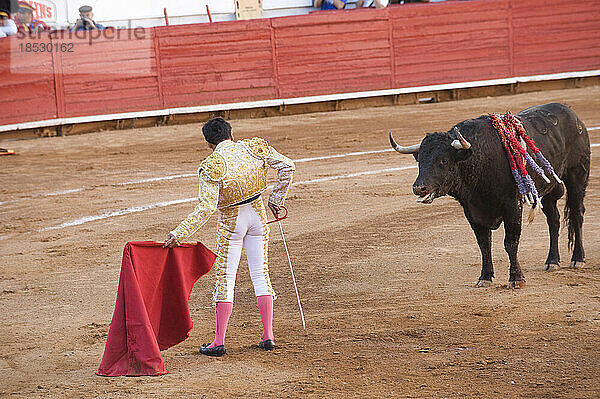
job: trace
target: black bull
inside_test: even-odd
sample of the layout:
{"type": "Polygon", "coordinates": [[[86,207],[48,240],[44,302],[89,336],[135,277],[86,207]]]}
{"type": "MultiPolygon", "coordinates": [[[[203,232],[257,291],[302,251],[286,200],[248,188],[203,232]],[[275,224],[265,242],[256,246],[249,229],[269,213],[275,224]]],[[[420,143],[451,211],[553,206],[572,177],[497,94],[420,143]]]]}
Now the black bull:
{"type": "MultiPolygon", "coordinates": [[[[522,200],[510,169],[503,146],[495,129],[487,115],[461,122],[447,132],[427,134],[420,144],[405,148],[397,145],[390,133],[390,142],[397,152],[413,154],[419,165],[419,173],[412,189],[422,203],[430,203],[437,197],[449,195],[458,200],[475,234],[482,256],[482,269],[477,286],[489,286],[494,276],[491,251],[491,231],[497,229],[504,221],[505,236],[504,245],[510,260],[510,272],[509,285],[513,287],[524,287],[525,280],[518,261],[517,255],[522,223],[522,200]]],[[[584,250],[582,240],[582,226],[585,209],[583,202],[589,177],[590,163],[590,143],[586,127],[572,110],[563,104],[553,103],[525,109],[516,115],[538,147],[551,164],[564,185],[551,178],[551,183],[547,183],[528,167],[528,172],[534,179],[548,223],[550,239],[550,247],[544,270],[552,270],[558,267],[560,261],[558,243],[560,216],[557,206],[557,200],[562,197],[566,189],[565,219],[568,223],[569,247],[573,249],[570,267],[576,268],[584,265],[584,250]]]]}

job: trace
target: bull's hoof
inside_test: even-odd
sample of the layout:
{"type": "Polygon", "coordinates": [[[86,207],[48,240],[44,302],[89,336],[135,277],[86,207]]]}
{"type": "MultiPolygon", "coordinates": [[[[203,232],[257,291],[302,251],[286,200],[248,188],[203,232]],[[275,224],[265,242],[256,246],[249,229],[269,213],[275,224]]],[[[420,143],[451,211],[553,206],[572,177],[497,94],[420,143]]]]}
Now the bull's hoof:
{"type": "Polygon", "coordinates": [[[525,280],[518,280],[516,281],[510,281],[508,285],[508,288],[511,289],[520,289],[525,288],[526,284],[525,280]]]}
{"type": "Polygon", "coordinates": [[[544,267],[544,271],[551,272],[549,271],[553,271],[559,269],[559,264],[550,263],[546,263],[544,267]]]}
{"type": "Polygon", "coordinates": [[[573,269],[579,269],[584,267],[585,263],[584,261],[571,261],[570,265],[569,267],[573,269]]]}
{"type": "Polygon", "coordinates": [[[476,285],[476,287],[481,288],[486,288],[491,286],[492,285],[492,281],[490,280],[479,280],[476,285]]]}

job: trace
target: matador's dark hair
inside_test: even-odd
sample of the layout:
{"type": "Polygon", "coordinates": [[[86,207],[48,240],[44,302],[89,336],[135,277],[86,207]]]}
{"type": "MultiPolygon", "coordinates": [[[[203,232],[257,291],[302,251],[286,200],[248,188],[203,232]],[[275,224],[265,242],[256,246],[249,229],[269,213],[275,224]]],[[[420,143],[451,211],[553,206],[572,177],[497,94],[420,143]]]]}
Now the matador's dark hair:
{"type": "Polygon", "coordinates": [[[231,125],[221,117],[217,117],[209,120],[202,126],[202,131],[207,142],[216,145],[223,141],[231,138],[231,125]]]}

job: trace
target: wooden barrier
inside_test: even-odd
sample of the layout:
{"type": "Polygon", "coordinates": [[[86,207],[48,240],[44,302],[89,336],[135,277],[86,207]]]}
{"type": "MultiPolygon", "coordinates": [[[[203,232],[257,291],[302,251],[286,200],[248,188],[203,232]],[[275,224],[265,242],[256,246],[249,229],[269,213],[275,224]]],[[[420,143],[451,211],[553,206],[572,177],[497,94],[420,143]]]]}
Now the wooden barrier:
{"type": "Polygon", "coordinates": [[[270,25],[270,20],[252,20],[193,25],[185,25],[156,28],[165,107],[176,107],[258,100],[268,98],[276,98],[276,85],[274,77],[270,25]]]}
{"type": "Polygon", "coordinates": [[[274,35],[279,88],[280,96],[285,98],[392,88],[392,69],[390,53],[388,14],[385,10],[346,10],[344,11],[316,13],[312,15],[272,19],[274,35]]]}
{"type": "Polygon", "coordinates": [[[118,38],[114,33],[90,39],[91,32],[87,32],[79,37],[68,35],[64,38],[54,38],[52,42],[59,46],[72,45],[71,52],[54,52],[55,70],[60,78],[56,86],[63,96],[57,103],[59,117],[66,117],[159,109],[163,107],[158,82],[156,62],[154,29],[140,29],[134,39],[134,30],[120,30],[118,38]]]}
{"type": "Polygon", "coordinates": [[[521,76],[548,73],[555,71],[564,71],[598,69],[600,62],[600,8],[596,0],[584,0],[566,3],[559,0],[519,0],[512,3],[513,55],[514,73],[521,76]]]}
{"type": "Polygon", "coordinates": [[[89,37],[94,33],[86,33],[80,38],[42,35],[39,39],[0,38],[0,54],[9,54],[0,60],[0,125],[78,116],[116,114],[139,111],[161,111],[175,108],[359,92],[507,78],[575,71],[591,71],[600,69],[600,13],[595,0],[568,2],[557,0],[474,0],[395,6],[382,10],[344,10],[270,19],[161,27],[137,31],[141,36],[132,37],[132,30],[117,31],[106,37],[89,37]],[[60,49],[62,45],[72,45],[74,52],[53,51],[44,53],[20,52],[21,44],[47,42],[60,49]]]}
{"type": "Polygon", "coordinates": [[[504,78],[511,76],[510,65],[510,39],[508,19],[509,0],[491,0],[477,3],[476,8],[472,2],[450,2],[441,7],[397,7],[390,9],[394,64],[394,87],[403,87],[504,78]]]}
{"type": "MultiPolygon", "coordinates": [[[[0,95],[0,124],[8,124],[29,121],[49,119],[58,117],[57,109],[52,52],[48,52],[36,54],[25,51],[35,43],[40,41],[27,38],[18,41],[11,38],[0,39],[0,95]]],[[[44,42],[49,42],[48,35],[43,35],[44,42]]]]}

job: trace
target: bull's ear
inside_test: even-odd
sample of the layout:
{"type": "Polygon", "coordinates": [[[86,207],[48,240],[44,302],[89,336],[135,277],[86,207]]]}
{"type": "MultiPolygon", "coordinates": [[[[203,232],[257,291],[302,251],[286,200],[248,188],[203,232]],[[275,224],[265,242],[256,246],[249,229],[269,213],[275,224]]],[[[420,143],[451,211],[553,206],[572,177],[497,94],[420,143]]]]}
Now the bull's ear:
{"type": "Polygon", "coordinates": [[[413,156],[416,161],[419,162],[418,158],[419,152],[415,152],[411,154],[413,155],[413,156]]]}
{"type": "Polygon", "coordinates": [[[454,153],[454,157],[455,161],[460,162],[465,160],[469,158],[472,154],[472,149],[466,149],[468,150],[462,149],[460,150],[456,150],[454,153]]]}

